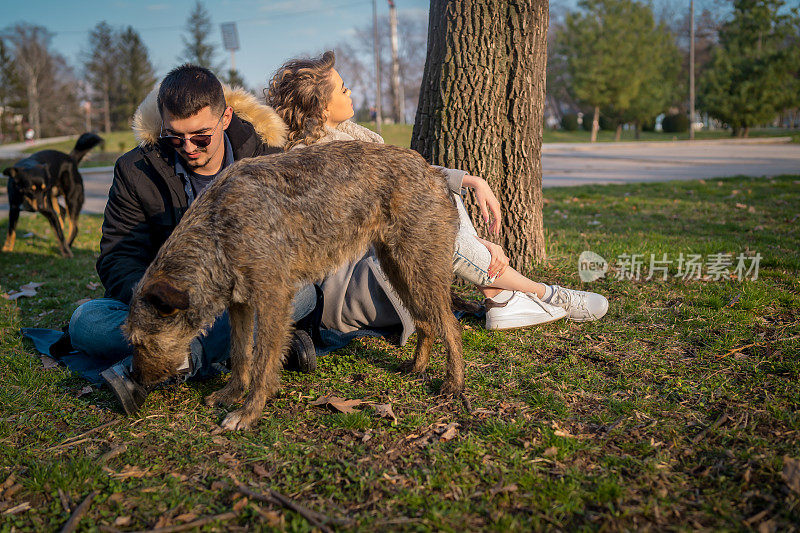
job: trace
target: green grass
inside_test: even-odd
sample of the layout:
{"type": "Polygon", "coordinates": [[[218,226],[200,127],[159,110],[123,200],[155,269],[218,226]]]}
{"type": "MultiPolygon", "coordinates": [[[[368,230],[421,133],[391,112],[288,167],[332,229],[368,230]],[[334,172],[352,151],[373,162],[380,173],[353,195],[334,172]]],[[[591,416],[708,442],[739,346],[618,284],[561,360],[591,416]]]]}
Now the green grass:
{"type": "Polygon", "coordinates": [[[62,327],[79,299],[102,296],[94,270],[101,218],[84,216],[72,261],[61,258],[42,216],[22,216],[15,252],[0,254],[0,293],[32,281],[45,282],[35,297],[0,304],[0,483],[14,475],[0,498],[0,514],[27,501],[32,509],[0,516],[0,531],[58,530],[69,516],[60,498],[75,505],[94,490],[100,491],[81,525],[88,531],[120,523],[119,530],[138,530],[180,524],[189,512],[202,518],[238,509],[238,517],[216,526],[223,531],[240,525],[254,530],[312,531],[312,526],[296,513],[253,500],[243,504],[232,486],[234,477],[264,494],[270,487],[317,511],[354,521],[342,530],[462,531],[599,530],[798,530],[800,499],[783,481],[784,456],[800,459],[800,234],[796,231],[800,203],[800,175],[767,180],[743,178],[671,183],[547,189],[544,211],[549,259],[532,272],[537,279],[602,292],[612,301],[608,316],[594,323],[559,322],[543,327],[489,334],[475,319],[466,321],[464,344],[470,414],[460,402],[436,395],[443,371],[442,346],[437,344],[429,382],[400,374],[399,363],[413,354],[413,343],[400,349],[379,340],[361,340],[321,360],[316,374],[283,373],[283,389],[252,432],[213,434],[224,412],[204,407],[201,397],[222,385],[225,378],[155,391],[138,417],[122,417],[108,391],[99,390],[77,397],[85,382],[63,369],[44,370],[30,345],[19,338],[19,327],[62,327]],[[682,280],[673,275],[666,281],[622,280],[612,276],[582,287],[576,271],[577,255],[588,248],[616,264],[619,254],[689,254],[759,252],[762,257],[758,280],[682,280]],[[335,414],[309,404],[323,393],[393,405],[398,424],[377,417],[369,406],[352,415],[335,414]],[[124,443],[128,450],[102,465],[100,455],[124,443]],[[451,423],[459,424],[453,439],[442,442],[435,436],[451,423]],[[110,421],[113,425],[74,439],[110,421]]]}
{"type": "MultiPolygon", "coordinates": [[[[625,142],[636,141],[646,142],[661,141],[689,140],[689,133],[640,132],[640,138],[636,140],[634,131],[623,131],[620,140],[625,142]]],[[[561,130],[544,129],[543,142],[547,143],[558,142],[590,142],[591,132],[581,130],[572,132],[561,130]]],[[[749,131],[749,138],[781,137],[797,135],[797,129],[773,128],[754,128],[749,131]]],[[[705,140],[728,139],[732,138],[730,130],[718,130],[710,131],[706,130],[694,132],[696,140],[705,140]]],[[[615,142],[615,131],[600,130],[598,134],[598,142],[615,142]]]]}

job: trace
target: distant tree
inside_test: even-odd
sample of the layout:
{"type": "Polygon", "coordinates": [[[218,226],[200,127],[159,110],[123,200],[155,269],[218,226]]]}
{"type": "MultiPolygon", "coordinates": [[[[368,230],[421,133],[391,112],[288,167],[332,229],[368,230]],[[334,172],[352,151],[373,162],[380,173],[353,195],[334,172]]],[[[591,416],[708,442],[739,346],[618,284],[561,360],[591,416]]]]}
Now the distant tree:
{"type": "Polygon", "coordinates": [[[239,87],[247,89],[246,82],[237,69],[227,69],[227,75],[222,78],[222,81],[233,87],[239,87]]]}
{"type": "Polygon", "coordinates": [[[615,116],[618,120],[616,137],[619,141],[620,131],[623,123],[634,123],[636,135],[638,140],[643,125],[669,109],[676,102],[681,100],[680,89],[683,85],[679,82],[680,70],[682,55],[679,51],[674,38],[664,26],[660,26],[651,33],[650,52],[649,60],[641,67],[644,77],[638,93],[631,101],[628,108],[615,116]]]}
{"type": "Polygon", "coordinates": [[[186,35],[182,36],[182,40],[184,47],[180,60],[204,67],[216,72],[221,70],[220,65],[215,62],[217,44],[210,41],[213,28],[211,18],[203,3],[197,0],[186,22],[186,35]]]}
{"type": "Polygon", "coordinates": [[[25,89],[21,82],[20,78],[16,71],[16,66],[10,48],[4,39],[0,37],[0,141],[11,134],[10,129],[13,123],[13,117],[18,113],[18,109],[24,104],[24,99],[25,89]]]}
{"type": "Polygon", "coordinates": [[[747,136],[749,128],[772,120],[793,101],[797,106],[800,99],[800,87],[797,79],[798,67],[800,63],[800,50],[792,41],[800,24],[798,9],[785,10],[783,0],[735,0],[732,18],[721,27],[719,34],[720,45],[714,51],[713,56],[701,81],[699,93],[700,106],[712,116],[731,126],[735,136],[747,136]]]}
{"type": "Polygon", "coordinates": [[[116,115],[120,117],[120,123],[116,126],[126,126],[135,112],[139,104],[152,89],[156,81],[153,67],[149,57],[149,53],[140,36],[132,27],[129,26],[119,34],[117,41],[117,52],[119,68],[119,95],[116,115]]]}
{"type": "Polygon", "coordinates": [[[98,98],[103,118],[104,131],[109,134],[112,130],[112,108],[117,102],[118,97],[117,86],[122,74],[120,66],[119,48],[117,44],[117,35],[113,28],[105,21],[100,21],[89,33],[88,47],[84,54],[84,68],[93,93],[98,98]]]}
{"type": "MultiPolygon", "coordinates": [[[[548,0],[431,0],[427,54],[411,147],[432,163],[453,168],[460,168],[484,177],[492,187],[504,207],[500,243],[508,252],[513,267],[519,270],[529,269],[533,261],[543,261],[545,253],[542,213],[542,178],[541,155],[547,50],[548,0]]],[[[473,207],[473,220],[480,217],[473,207]]]]}
{"type": "Polygon", "coordinates": [[[41,93],[44,87],[44,79],[48,69],[52,68],[49,46],[52,35],[48,30],[41,26],[32,25],[27,23],[17,23],[5,31],[7,41],[11,46],[17,74],[26,88],[27,110],[27,117],[36,137],[40,137],[42,133],[41,98],[41,93]]]}
{"type": "MultiPolygon", "coordinates": [[[[419,90],[426,57],[427,20],[422,16],[399,13],[398,18],[398,30],[400,75],[407,118],[414,115],[419,97],[419,90]]],[[[372,106],[375,101],[375,84],[373,34],[371,18],[370,22],[358,27],[353,38],[338,43],[333,47],[336,54],[336,67],[355,97],[366,96],[372,106]]],[[[391,87],[391,64],[389,20],[387,16],[378,19],[379,47],[379,55],[382,77],[381,84],[383,91],[382,102],[392,102],[391,87]]],[[[384,115],[393,115],[393,110],[387,109],[384,115]]]]}
{"type": "MultiPolygon", "coordinates": [[[[580,0],[579,11],[568,14],[560,45],[562,54],[566,59],[572,93],[578,101],[593,109],[592,132],[591,140],[595,142],[599,124],[600,109],[604,110],[608,116],[621,117],[630,111],[653,75],[653,63],[658,61],[657,55],[663,51],[665,29],[655,24],[651,7],[631,0],[580,0]]],[[[621,130],[621,123],[617,130],[617,138],[621,130]]]]}

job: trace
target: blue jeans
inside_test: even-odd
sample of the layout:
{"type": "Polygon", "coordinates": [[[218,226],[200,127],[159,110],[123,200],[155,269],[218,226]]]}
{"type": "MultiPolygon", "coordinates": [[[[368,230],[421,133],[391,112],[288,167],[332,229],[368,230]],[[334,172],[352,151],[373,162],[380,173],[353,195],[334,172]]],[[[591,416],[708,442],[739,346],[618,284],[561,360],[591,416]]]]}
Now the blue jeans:
{"type": "MultiPolygon", "coordinates": [[[[128,315],[129,306],[118,300],[106,298],[88,301],[77,308],[70,319],[69,328],[70,339],[74,348],[85,353],[93,359],[104,362],[110,366],[133,355],[133,350],[122,332],[121,327],[128,315]]],[[[203,378],[217,373],[223,369],[222,363],[230,357],[230,326],[228,313],[225,312],[216,319],[206,335],[194,338],[191,344],[191,372],[189,376],[203,378]]],[[[307,285],[299,290],[293,300],[292,321],[298,321],[314,309],[316,302],[316,291],[313,285],[307,285]]]]}

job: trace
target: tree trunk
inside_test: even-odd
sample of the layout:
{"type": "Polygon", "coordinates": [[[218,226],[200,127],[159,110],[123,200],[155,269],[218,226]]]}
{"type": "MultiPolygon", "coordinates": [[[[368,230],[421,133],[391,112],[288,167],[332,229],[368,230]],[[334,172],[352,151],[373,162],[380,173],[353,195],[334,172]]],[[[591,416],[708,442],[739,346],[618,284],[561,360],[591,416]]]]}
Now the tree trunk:
{"type": "MultiPolygon", "coordinates": [[[[462,169],[487,180],[500,201],[504,213],[499,242],[506,250],[514,268],[525,271],[535,261],[544,260],[545,252],[542,218],[541,155],[547,46],[548,4],[547,0],[432,0],[430,7],[427,55],[411,146],[433,164],[462,169]]],[[[480,220],[480,211],[469,201],[473,221],[480,220]]],[[[485,226],[482,221],[475,226],[486,237],[485,226]]]]}
{"type": "Polygon", "coordinates": [[[636,140],[640,140],[641,133],[642,129],[642,124],[638,121],[636,121],[634,125],[635,129],[635,138],[636,140]]]}
{"type": "Polygon", "coordinates": [[[111,132],[110,102],[110,84],[106,84],[104,88],[103,95],[103,102],[104,124],[104,129],[106,134],[110,134],[111,132]]]}
{"type": "Polygon", "coordinates": [[[623,127],[623,124],[619,123],[618,123],[616,127],[615,136],[615,141],[620,141],[623,127]]]}
{"type": "Polygon", "coordinates": [[[599,129],[599,107],[595,106],[594,111],[592,125],[591,135],[590,142],[596,142],[599,129]]]}

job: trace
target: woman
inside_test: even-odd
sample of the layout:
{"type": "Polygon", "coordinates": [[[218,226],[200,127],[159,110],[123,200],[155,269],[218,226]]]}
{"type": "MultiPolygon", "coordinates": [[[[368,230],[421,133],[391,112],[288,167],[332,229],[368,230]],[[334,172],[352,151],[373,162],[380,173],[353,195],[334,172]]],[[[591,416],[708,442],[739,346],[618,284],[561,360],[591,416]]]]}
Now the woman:
{"type": "MultiPolygon", "coordinates": [[[[464,208],[460,195],[462,187],[472,188],[491,232],[499,233],[499,204],[485,180],[458,170],[443,169],[462,218],[454,254],[454,273],[461,278],[476,284],[484,294],[487,311],[486,329],[508,329],[546,323],[566,317],[578,321],[596,320],[607,312],[608,300],[598,294],[537,283],[508,266],[508,259],[500,246],[479,238],[464,208]]],[[[318,58],[289,60],[273,76],[266,91],[267,103],[282,117],[289,127],[287,150],[322,142],[341,140],[357,140],[384,143],[379,135],[350,121],[354,114],[350,92],[334,67],[335,57],[331,50],[318,58]]],[[[344,267],[323,283],[326,301],[323,324],[343,331],[341,327],[368,327],[375,324],[361,322],[345,324],[341,316],[327,314],[329,295],[346,299],[346,293],[353,280],[349,275],[358,261],[344,267]]],[[[381,325],[396,318],[389,313],[388,317],[376,317],[381,325]]],[[[362,261],[375,258],[368,253],[362,261]]]]}

